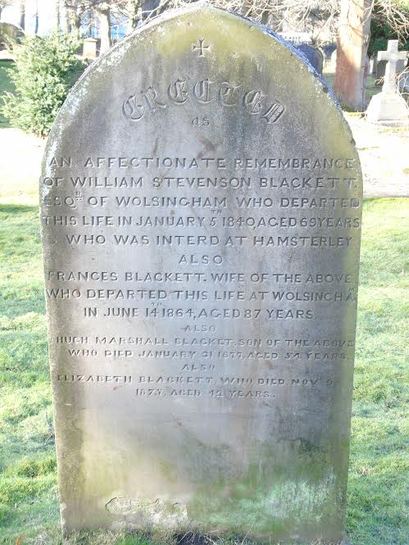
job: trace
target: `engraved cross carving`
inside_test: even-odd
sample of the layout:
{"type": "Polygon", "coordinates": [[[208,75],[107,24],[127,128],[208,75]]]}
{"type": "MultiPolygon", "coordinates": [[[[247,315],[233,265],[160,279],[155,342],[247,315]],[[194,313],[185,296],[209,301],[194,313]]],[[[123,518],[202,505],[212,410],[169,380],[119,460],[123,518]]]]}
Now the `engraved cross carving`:
{"type": "Polygon", "coordinates": [[[198,44],[192,44],[192,50],[193,52],[198,51],[199,55],[197,56],[202,57],[206,56],[205,55],[205,50],[211,49],[209,45],[205,45],[205,40],[203,39],[199,39],[198,42],[198,44]]]}
{"type": "Polygon", "coordinates": [[[397,63],[400,60],[406,60],[408,53],[405,51],[398,51],[398,40],[388,40],[387,51],[379,51],[377,55],[377,61],[387,61],[385,72],[384,83],[382,89],[382,91],[396,92],[397,63]]]}

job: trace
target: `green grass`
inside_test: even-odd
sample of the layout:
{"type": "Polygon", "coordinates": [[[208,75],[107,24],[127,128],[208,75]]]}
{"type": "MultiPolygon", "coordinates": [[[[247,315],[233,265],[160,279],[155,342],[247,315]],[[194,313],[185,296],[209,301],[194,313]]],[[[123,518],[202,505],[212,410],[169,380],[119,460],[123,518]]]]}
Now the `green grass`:
{"type": "Polygon", "coordinates": [[[355,374],[350,473],[349,478],[349,506],[347,524],[353,545],[407,545],[409,541],[409,354],[408,345],[409,311],[409,200],[378,199],[369,201],[365,203],[359,299],[358,330],[355,374]]]}
{"type": "MultiPolygon", "coordinates": [[[[14,62],[4,60],[0,60],[0,109],[2,105],[2,95],[6,92],[14,92],[14,86],[10,78],[11,73],[14,69],[14,62]]],[[[0,110],[0,128],[6,128],[10,127],[9,121],[2,115],[0,110]]]]}
{"type": "MultiPolygon", "coordinates": [[[[409,329],[409,199],[384,199],[365,202],[358,329],[347,524],[352,545],[409,545],[409,383],[407,337],[409,329]]],[[[51,405],[51,394],[48,380],[46,334],[42,288],[41,253],[38,229],[38,212],[36,208],[16,206],[1,206],[0,211],[0,534],[0,545],[59,545],[63,542],[59,531],[51,405]]],[[[160,542],[159,538],[95,532],[79,534],[69,539],[70,545],[147,545],[160,542]]]]}

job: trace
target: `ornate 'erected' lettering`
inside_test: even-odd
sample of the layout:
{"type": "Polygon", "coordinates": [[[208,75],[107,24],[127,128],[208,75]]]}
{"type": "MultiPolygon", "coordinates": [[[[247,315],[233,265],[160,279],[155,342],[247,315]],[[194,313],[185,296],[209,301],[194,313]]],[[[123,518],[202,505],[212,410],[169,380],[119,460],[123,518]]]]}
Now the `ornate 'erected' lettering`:
{"type": "Polygon", "coordinates": [[[168,108],[173,104],[182,105],[188,102],[205,105],[215,103],[222,107],[229,107],[240,106],[251,115],[258,116],[264,121],[270,124],[276,123],[285,111],[285,106],[276,100],[272,101],[260,89],[246,91],[244,86],[226,81],[218,83],[207,78],[192,82],[190,78],[184,77],[177,79],[168,85],[166,95],[161,93],[157,88],[150,86],[144,91],[136,92],[125,99],[122,106],[122,111],[125,117],[131,121],[140,121],[146,113],[153,113],[168,108]]]}

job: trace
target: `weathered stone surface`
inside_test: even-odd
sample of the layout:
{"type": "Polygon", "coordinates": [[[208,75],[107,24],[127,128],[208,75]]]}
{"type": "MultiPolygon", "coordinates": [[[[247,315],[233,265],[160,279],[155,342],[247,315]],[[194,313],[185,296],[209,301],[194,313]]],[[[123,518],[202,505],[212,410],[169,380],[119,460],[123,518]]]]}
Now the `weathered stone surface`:
{"type": "Polygon", "coordinates": [[[48,141],[41,184],[42,215],[51,367],[54,395],[62,519],[66,530],[87,527],[165,528],[176,531],[230,532],[268,541],[338,543],[342,539],[348,457],[360,229],[361,173],[350,131],[324,85],[294,53],[269,33],[244,19],[207,7],[194,7],[154,21],[95,62],[67,99],[48,141]]]}

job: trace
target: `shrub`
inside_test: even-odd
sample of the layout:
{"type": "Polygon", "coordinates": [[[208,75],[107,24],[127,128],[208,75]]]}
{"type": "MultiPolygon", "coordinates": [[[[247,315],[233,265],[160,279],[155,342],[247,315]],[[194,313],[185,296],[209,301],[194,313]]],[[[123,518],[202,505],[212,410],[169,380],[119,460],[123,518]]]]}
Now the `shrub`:
{"type": "Polygon", "coordinates": [[[65,99],[69,90],[84,69],[85,65],[76,54],[79,43],[73,36],[60,33],[56,33],[46,37],[33,37],[24,39],[23,44],[15,49],[16,57],[16,69],[12,77],[15,87],[15,94],[7,93],[3,99],[2,113],[10,120],[13,125],[42,136],[47,135],[52,125],[58,111],[65,99]]]}

